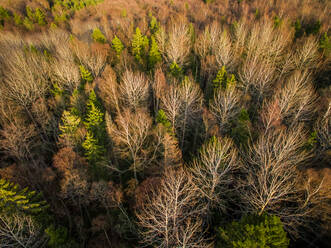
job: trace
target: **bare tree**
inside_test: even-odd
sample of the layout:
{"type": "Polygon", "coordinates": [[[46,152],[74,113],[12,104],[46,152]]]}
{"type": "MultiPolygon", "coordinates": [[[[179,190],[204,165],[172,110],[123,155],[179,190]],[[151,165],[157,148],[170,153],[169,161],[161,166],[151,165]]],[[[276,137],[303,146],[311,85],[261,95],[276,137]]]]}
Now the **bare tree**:
{"type": "Polygon", "coordinates": [[[311,211],[311,201],[319,190],[320,186],[314,187],[310,186],[303,190],[298,187],[300,176],[299,170],[301,165],[312,156],[304,147],[306,143],[306,133],[302,126],[298,126],[289,131],[281,129],[275,129],[261,135],[255,144],[249,144],[249,151],[245,157],[246,159],[244,170],[246,174],[241,183],[242,187],[239,191],[243,201],[245,212],[257,212],[259,215],[265,212],[275,214],[281,218],[289,232],[294,235],[298,235],[298,229],[309,215],[311,211]]]}
{"type": "Polygon", "coordinates": [[[297,49],[293,59],[296,67],[299,70],[306,70],[313,69],[317,67],[320,59],[318,51],[318,41],[312,36],[310,36],[310,37],[306,39],[302,45],[297,49]]]}
{"type": "Polygon", "coordinates": [[[275,72],[276,68],[274,64],[269,62],[264,59],[260,59],[256,56],[257,57],[250,57],[246,59],[239,71],[239,78],[243,85],[244,91],[253,90],[253,95],[260,97],[265,97],[267,93],[271,91],[275,77],[275,72]]]}
{"type": "Polygon", "coordinates": [[[42,235],[41,231],[41,227],[35,222],[31,216],[29,216],[18,214],[8,215],[4,214],[0,214],[0,246],[8,248],[41,248],[46,246],[46,238],[42,235]]]}
{"type": "Polygon", "coordinates": [[[160,143],[155,143],[155,139],[153,138],[152,125],[152,121],[149,115],[143,110],[137,110],[135,114],[129,110],[125,110],[121,115],[117,116],[115,123],[111,120],[109,114],[106,120],[107,126],[107,131],[114,144],[114,152],[119,155],[119,157],[127,161],[130,165],[129,170],[133,171],[135,179],[137,180],[137,173],[143,171],[147,167],[151,165],[155,160],[160,143]]]}
{"type": "Polygon", "coordinates": [[[123,75],[122,80],[119,85],[118,88],[119,97],[122,105],[122,107],[135,109],[146,106],[149,96],[149,82],[143,73],[137,72],[133,72],[129,70],[126,70],[123,75]]]}
{"type": "Polygon", "coordinates": [[[326,156],[325,161],[326,161],[330,158],[330,154],[328,157],[324,152],[331,148],[331,99],[330,97],[329,102],[327,108],[324,115],[319,118],[315,124],[315,130],[316,132],[319,145],[318,148],[318,155],[319,157],[324,156],[322,157],[326,156]]]}
{"type": "Polygon", "coordinates": [[[279,107],[282,120],[291,125],[295,125],[299,122],[303,122],[311,120],[314,116],[316,109],[315,109],[317,97],[314,88],[311,82],[310,74],[306,71],[295,71],[291,77],[289,78],[284,87],[281,88],[275,95],[273,101],[277,101],[279,107]]]}
{"type": "Polygon", "coordinates": [[[191,36],[190,30],[187,22],[183,21],[179,22],[173,22],[168,32],[168,38],[164,30],[157,34],[157,41],[161,44],[160,49],[163,55],[168,63],[173,63],[173,62],[177,63],[180,67],[184,66],[187,62],[192,47],[191,36]]]}
{"type": "Polygon", "coordinates": [[[34,125],[26,125],[23,123],[17,121],[13,121],[4,125],[0,131],[0,146],[6,154],[8,156],[16,158],[19,161],[24,161],[32,158],[31,150],[37,146],[36,138],[37,134],[34,125]]]}
{"type": "Polygon", "coordinates": [[[213,98],[210,103],[209,108],[212,114],[216,117],[221,133],[226,133],[230,126],[231,121],[234,120],[240,111],[240,107],[241,93],[233,86],[231,86],[225,90],[219,90],[215,93],[213,98]]]}
{"type": "Polygon", "coordinates": [[[236,148],[232,140],[228,138],[219,139],[214,136],[213,138],[205,143],[200,150],[198,156],[193,161],[191,167],[190,165],[193,180],[192,180],[201,196],[201,200],[203,200],[207,211],[208,211],[215,207],[225,210],[225,205],[224,198],[230,191],[229,187],[233,182],[233,177],[232,173],[235,169],[239,168],[240,162],[238,159],[236,148]]]}
{"type": "Polygon", "coordinates": [[[208,243],[204,236],[204,226],[202,221],[199,216],[201,210],[198,204],[197,194],[188,174],[187,175],[182,169],[176,170],[167,170],[158,188],[150,189],[150,193],[145,196],[145,200],[142,206],[137,210],[136,214],[140,228],[142,243],[146,246],[163,247],[167,248],[174,247],[212,247],[212,244],[208,243]]]}
{"type": "Polygon", "coordinates": [[[200,89],[197,84],[193,83],[189,80],[184,80],[182,83],[174,85],[169,86],[167,93],[161,94],[161,107],[165,112],[175,131],[180,143],[181,149],[183,149],[188,133],[197,127],[197,121],[201,119],[202,113],[202,94],[200,89]]]}

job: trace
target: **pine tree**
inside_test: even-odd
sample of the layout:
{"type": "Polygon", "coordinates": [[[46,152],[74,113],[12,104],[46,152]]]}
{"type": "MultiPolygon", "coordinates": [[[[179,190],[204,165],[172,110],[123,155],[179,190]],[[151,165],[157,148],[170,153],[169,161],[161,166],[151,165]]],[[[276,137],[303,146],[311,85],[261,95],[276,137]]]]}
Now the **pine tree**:
{"type": "Polygon", "coordinates": [[[151,40],[149,55],[148,60],[149,68],[152,69],[153,69],[156,64],[162,60],[161,57],[161,55],[159,51],[157,42],[156,41],[154,35],[153,37],[152,35],[151,40]]]}
{"type": "Polygon", "coordinates": [[[235,221],[225,227],[226,228],[220,227],[218,230],[218,236],[219,240],[216,247],[223,248],[254,248],[258,247],[281,248],[287,248],[289,245],[289,240],[286,233],[283,228],[283,225],[279,217],[275,216],[263,215],[261,216],[253,215],[243,217],[239,222],[235,221]]]}
{"type": "Polygon", "coordinates": [[[87,129],[93,133],[97,139],[101,142],[103,138],[105,133],[105,129],[104,114],[102,111],[102,107],[100,102],[98,100],[94,91],[95,90],[92,90],[89,96],[89,98],[87,104],[87,115],[84,123],[87,129]]]}
{"type": "Polygon", "coordinates": [[[112,41],[112,47],[115,51],[118,58],[120,58],[120,56],[124,48],[124,46],[120,39],[115,35],[114,39],[112,41]]]}
{"type": "Polygon", "coordinates": [[[59,128],[61,132],[60,137],[67,141],[65,142],[71,144],[76,145],[77,141],[77,131],[80,125],[81,121],[80,117],[79,117],[72,113],[68,111],[64,111],[61,118],[62,124],[60,124],[59,128]]]}
{"type": "Polygon", "coordinates": [[[92,37],[95,42],[98,42],[102,44],[106,43],[107,41],[106,37],[105,37],[99,28],[96,28],[93,30],[92,37]]]}
{"type": "Polygon", "coordinates": [[[40,201],[41,195],[33,191],[29,191],[28,188],[21,189],[18,185],[4,179],[0,179],[0,213],[12,213],[17,211],[25,213],[39,213],[43,211],[47,206],[45,201],[40,201]]]}
{"type": "Polygon", "coordinates": [[[91,131],[88,131],[82,146],[85,150],[85,155],[90,164],[94,165],[98,162],[102,161],[104,158],[105,148],[99,144],[98,140],[96,139],[91,131]]]}
{"type": "Polygon", "coordinates": [[[150,18],[151,18],[149,26],[151,33],[154,34],[158,32],[160,25],[157,21],[157,20],[150,12],[150,18]]]}
{"type": "Polygon", "coordinates": [[[165,113],[162,109],[160,109],[157,114],[156,118],[156,122],[163,125],[166,129],[168,133],[174,135],[174,131],[173,131],[171,122],[168,119],[165,113]]]}
{"type": "Polygon", "coordinates": [[[89,83],[93,81],[93,78],[91,72],[82,65],[79,66],[80,69],[81,77],[84,81],[89,83]]]}
{"type": "Polygon", "coordinates": [[[141,63],[143,62],[143,58],[147,51],[149,42],[147,36],[142,35],[140,30],[137,26],[136,31],[136,32],[133,37],[132,42],[132,52],[136,59],[138,61],[141,63]]]}
{"type": "Polygon", "coordinates": [[[35,22],[42,26],[43,25],[45,25],[46,24],[45,15],[43,11],[41,9],[37,8],[35,11],[34,16],[35,22]]]}
{"type": "Polygon", "coordinates": [[[178,77],[182,75],[182,71],[183,72],[181,67],[174,61],[170,66],[170,71],[171,75],[177,78],[178,77]]]}

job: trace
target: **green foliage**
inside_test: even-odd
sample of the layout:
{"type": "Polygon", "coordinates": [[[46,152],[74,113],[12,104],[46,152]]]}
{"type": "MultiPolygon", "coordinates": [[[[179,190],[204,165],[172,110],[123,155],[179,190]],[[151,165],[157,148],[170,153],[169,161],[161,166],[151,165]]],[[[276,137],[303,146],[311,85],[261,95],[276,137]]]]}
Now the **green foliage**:
{"type": "Polygon", "coordinates": [[[181,67],[174,61],[170,66],[170,71],[171,75],[175,77],[176,78],[180,77],[182,75],[183,71],[181,67]]]}
{"type": "Polygon", "coordinates": [[[305,147],[307,150],[311,150],[316,146],[317,142],[317,132],[315,131],[311,133],[305,145],[305,147]]]}
{"type": "Polygon", "coordinates": [[[82,65],[79,66],[79,67],[81,75],[82,80],[89,83],[93,81],[93,78],[91,72],[82,65]]]}
{"type": "Polygon", "coordinates": [[[105,37],[99,28],[96,28],[93,30],[92,37],[95,42],[98,42],[102,44],[106,43],[107,41],[106,37],[105,37]]]}
{"type": "Polygon", "coordinates": [[[152,36],[151,39],[150,49],[148,57],[148,64],[150,69],[153,69],[157,63],[162,61],[161,55],[159,51],[157,42],[156,41],[154,36],[152,36]]]}
{"type": "Polygon", "coordinates": [[[51,90],[50,91],[53,95],[54,97],[61,96],[63,95],[64,91],[57,83],[55,83],[51,86],[53,86],[51,90]]]}
{"type": "Polygon", "coordinates": [[[91,131],[88,131],[84,141],[82,145],[85,151],[85,155],[90,164],[94,165],[98,162],[102,161],[104,159],[105,149],[103,146],[99,145],[99,141],[96,139],[91,131]]]}
{"type": "Polygon", "coordinates": [[[274,28],[279,28],[280,27],[282,23],[282,19],[278,16],[276,15],[274,18],[274,28]]]}
{"type": "Polygon", "coordinates": [[[27,6],[26,9],[27,17],[32,23],[36,23],[42,26],[46,24],[45,15],[43,11],[39,8],[37,8],[34,10],[31,8],[27,6]]]}
{"type": "Polygon", "coordinates": [[[53,248],[71,248],[78,247],[78,245],[73,241],[69,239],[67,228],[60,226],[56,228],[54,225],[50,225],[46,230],[45,228],[45,232],[48,237],[48,244],[47,242],[48,247],[53,248]]]}
{"type": "Polygon", "coordinates": [[[22,17],[18,14],[14,13],[14,23],[18,26],[23,24],[22,17]]]}
{"type": "Polygon", "coordinates": [[[327,33],[325,32],[320,39],[319,44],[320,49],[327,55],[329,55],[331,51],[331,42],[329,37],[327,33]]]}
{"type": "Polygon", "coordinates": [[[104,137],[105,133],[104,113],[102,111],[101,105],[97,99],[95,92],[92,90],[89,96],[89,99],[87,105],[87,115],[84,123],[87,129],[88,130],[92,132],[97,138],[100,142],[103,137],[104,137]]]}
{"type": "Polygon", "coordinates": [[[225,227],[218,227],[218,241],[216,247],[223,248],[257,248],[261,247],[276,248],[287,248],[289,245],[289,240],[285,231],[284,230],[283,225],[279,217],[275,216],[264,215],[260,216],[254,215],[244,216],[240,221],[235,221],[225,227]]]}
{"type": "Polygon", "coordinates": [[[168,119],[165,113],[162,109],[160,109],[157,114],[156,118],[156,122],[163,125],[169,133],[173,134],[172,124],[171,123],[168,119]]]}
{"type": "Polygon", "coordinates": [[[213,81],[213,87],[214,91],[221,89],[225,90],[226,89],[232,85],[234,85],[236,81],[235,78],[236,77],[232,74],[229,75],[226,70],[224,65],[222,67],[218,72],[215,79],[213,81]]]}
{"type": "Polygon", "coordinates": [[[301,22],[299,19],[297,19],[294,24],[295,32],[295,38],[301,38],[299,37],[303,36],[304,32],[304,28],[303,30],[301,22]]]}
{"type": "Polygon", "coordinates": [[[112,41],[112,47],[115,51],[118,58],[120,58],[120,56],[124,48],[124,46],[120,39],[115,35],[115,36],[112,41]]]}
{"type": "Polygon", "coordinates": [[[157,20],[152,14],[151,12],[149,15],[151,19],[149,24],[149,28],[152,34],[153,34],[157,33],[160,27],[160,25],[157,21],[157,20]]]}
{"type": "Polygon", "coordinates": [[[23,24],[25,28],[31,31],[34,30],[34,25],[32,21],[27,17],[25,17],[23,21],[23,24]]]}
{"type": "Polygon", "coordinates": [[[250,118],[248,113],[246,109],[242,109],[238,116],[237,120],[234,124],[234,126],[231,130],[231,135],[234,140],[237,144],[246,144],[250,136],[249,127],[250,122],[250,118]]]}
{"type": "Polygon", "coordinates": [[[67,140],[72,144],[76,144],[77,143],[76,138],[77,131],[80,125],[81,121],[80,117],[68,111],[64,111],[62,115],[61,120],[62,124],[59,125],[59,128],[61,132],[60,137],[63,138],[67,140]]]}
{"type": "Polygon", "coordinates": [[[126,16],[127,18],[127,10],[125,9],[124,8],[121,12],[121,17],[125,18],[126,16]]]}
{"type": "Polygon", "coordinates": [[[143,61],[143,57],[147,54],[149,42],[147,36],[142,35],[140,30],[137,26],[135,34],[133,35],[132,44],[132,52],[138,62],[139,61],[141,64],[143,61]]]}
{"type": "Polygon", "coordinates": [[[214,80],[213,80],[211,86],[210,83],[207,87],[206,94],[207,99],[211,99],[215,93],[216,92],[219,90],[225,90],[236,85],[236,80],[234,74],[228,74],[224,65],[218,72],[214,80]]]}
{"type": "Polygon", "coordinates": [[[39,213],[43,211],[47,206],[45,201],[40,201],[41,195],[33,191],[29,191],[28,188],[21,189],[18,185],[4,179],[0,179],[0,213],[6,213],[6,214],[18,211],[26,213],[39,213]]]}
{"type": "Polygon", "coordinates": [[[313,21],[309,23],[306,25],[305,26],[305,31],[307,35],[313,34],[314,35],[318,34],[320,30],[321,24],[319,20],[315,21],[313,21]]]}
{"type": "Polygon", "coordinates": [[[1,6],[0,7],[0,20],[8,20],[10,18],[10,14],[9,14],[8,10],[7,10],[1,6]]]}

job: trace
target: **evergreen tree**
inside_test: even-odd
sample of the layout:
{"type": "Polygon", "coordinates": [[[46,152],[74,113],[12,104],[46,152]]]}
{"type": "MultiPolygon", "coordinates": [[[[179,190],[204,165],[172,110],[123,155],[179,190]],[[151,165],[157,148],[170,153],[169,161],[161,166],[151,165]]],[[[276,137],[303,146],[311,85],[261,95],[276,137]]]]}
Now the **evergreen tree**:
{"type": "Polygon", "coordinates": [[[218,89],[222,89],[224,90],[228,88],[230,86],[235,84],[235,76],[232,74],[228,75],[227,70],[226,72],[225,66],[222,66],[222,67],[218,72],[215,79],[213,80],[213,84],[214,92],[218,89]]]}
{"type": "Polygon", "coordinates": [[[81,75],[81,77],[84,81],[89,83],[93,81],[93,78],[91,72],[82,65],[79,66],[79,67],[81,75]]]}
{"type": "Polygon", "coordinates": [[[148,40],[147,36],[142,35],[140,30],[137,26],[135,34],[133,35],[132,44],[132,52],[136,59],[138,61],[141,63],[143,62],[143,58],[145,55],[148,48],[149,41],[148,40]]]}
{"type": "Polygon", "coordinates": [[[286,233],[283,228],[283,225],[279,217],[275,216],[261,215],[263,216],[251,215],[243,217],[239,222],[235,221],[228,225],[224,228],[222,227],[218,228],[218,236],[219,240],[217,243],[216,247],[223,248],[257,248],[261,247],[276,248],[287,248],[289,245],[289,240],[286,233]]]}
{"type": "Polygon", "coordinates": [[[154,36],[152,36],[151,39],[150,49],[148,59],[149,68],[151,69],[154,68],[155,65],[162,60],[161,57],[161,55],[159,51],[157,42],[156,41],[154,36]]]}
{"type": "Polygon", "coordinates": [[[231,130],[231,136],[237,144],[245,144],[248,140],[250,137],[249,124],[250,126],[250,118],[248,113],[246,109],[243,108],[240,112],[236,122],[235,122],[233,127],[231,130]]]}
{"type": "Polygon", "coordinates": [[[61,118],[62,124],[60,124],[59,128],[61,132],[60,137],[64,139],[69,143],[75,145],[77,144],[77,131],[80,125],[81,121],[80,117],[68,111],[64,111],[61,118]]]}
{"type": "Polygon", "coordinates": [[[169,133],[174,135],[174,131],[173,131],[171,122],[168,119],[165,113],[162,109],[160,109],[157,114],[156,118],[156,122],[163,125],[169,133]]]}
{"type": "Polygon", "coordinates": [[[170,66],[170,71],[171,75],[175,77],[176,78],[182,75],[182,71],[183,72],[181,67],[174,61],[170,66]]]}
{"type": "Polygon", "coordinates": [[[106,43],[107,41],[106,37],[105,37],[99,28],[96,28],[93,30],[92,37],[95,42],[98,42],[102,44],[106,43]]]}
{"type": "Polygon", "coordinates": [[[85,155],[87,159],[91,165],[95,165],[98,161],[99,162],[103,161],[104,158],[105,148],[99,144],[98,140],[96,139],[91,131],[88,131],[84,141],[82,145],[85,151],[85,155]]]}
{"type": "Polygon", "coordinates": [[[100,142],[102,142],[102,140],[105,134],[105,130],[104,113],[102,112],[102,108],[101,104],[98,100],[94,91],[95,90],[92,90],[89,96],[89,98],[87,104],[87,115],[84,123],[87,129],[87,130],[91,131],[100,142]]]}
{"type": "Polygon", "coordinates": [[[114,39],[112,41],[112,47],[115,51],[118,58],[120,58],[120,56],[124,48],[124,46],[119,38],[115,35],[114,39]]]}
{"type": "Polygon", "coordinates": [[[45,201],[40,200],[42,194],[38,194],[34,191],[29,191],[28,188],[21,189],[18,185],[4,179],[0,179],[0,214],[3,213],[7,214],[19,211],[25,213],[39,213],[43,211],[47,206],[45,201]]]}

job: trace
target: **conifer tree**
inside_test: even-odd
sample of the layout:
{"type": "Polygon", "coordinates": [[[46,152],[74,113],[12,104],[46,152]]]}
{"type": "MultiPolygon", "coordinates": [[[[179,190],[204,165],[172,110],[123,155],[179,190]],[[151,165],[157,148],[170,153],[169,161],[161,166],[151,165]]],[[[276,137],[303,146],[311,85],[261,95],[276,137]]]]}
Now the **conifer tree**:
{"type": "Polygon", "coordinates": [[[170,72],[173,76],[177,78],[178,77],[183,74],[181,73],[183,72],[181,67],[174,61],[170,66],[170,72]]]}
{"type": "Polygon", "coordinates": [[[81,77],[84,81],[89,83],[93,81],[93,78],[91,72],[82,65],[79,66],[80,69],[81,77]]]}
{"type": "Polygon", "coordinates": [[[12,213],[18,211],[25,213],[39,213],[44,210],[46,206],[46,202],[40,200],[41,195],[36,193],[35,191],[29,191],[28,188],[21,189],[18,185],[4,179],[0,179],[0,214],[3,213],[7,214],[12,213]]]}
{"type": "Polygon", "coordinates": [[[103,110],[101,104],[98,100],[94,90],[92,90],[89,96],[89,98],[87,104],[87,115],[84,123],[87,129],[93,133],[94,133],[95,137],[101,142],[103,137],[104,137],[105,132],[104,113],[101,111],[103,110]]]}
{"type": "Polygon", "coordinates": [[[77,143],[76,136],[77,131],[81,122],[81,118],[76,115],[68,111],[64,111],[61,118],[62,124],[60,124],[59,128],[61,132],[60,137],[64,139],[69,143],[71,144],[75,144],[77,143]]]}
{"type": "Polygon", "coordinates": [[[149,54],[148,61],[149,67],[150,69],[154,68],[155,65],[162,60],[161,57],[161,55],[159,51],[157,42],[156,41],[154,36],[151,36],[151,41],[149,54]]]}
{"type": "Polygon", "coordinates": [[[91,131],[88,131],[82,146],[85,150],[85,155],[87,159],[91,165],[95,165],[98,162],[102,161],[104,157],[105,149],[103,146],[99,145],[99,141],[96,139],[91,131]]]}
{"type": "Polygon", "coordinates": [[[141,63],[143,62],[143,58],[148,48],[149,41],[147,37],[147,36],[142,35],[140,30],[137,26],[135,34],[133,35],[132,44],[132,52],[136,59],[138,61],[141,63]]]}
{"type": "Polygon", "coordinates": [[[279,217],[275,216],[262,215],[262,216],[251,215],[243,217],[239,222],[235,221],[228,225],[224,228],[220,227],[218,231],[219,242],[217,243],[216,247],[223,248],[254,248],[258,247],[281,248],[287,248],[289,245],[289,240],[286,233],[283,228],[283,225],[279,217]]]}
{"type": "Polygon", "coordinates": [[[174,131],[173,131],[171,122],[169,121],[165,113],[162,109],[160,109],[157,114],[156,118],[156,122],[163,125],[170,134],[174,134],[174,131]]]}
{"type": "Polygon", "coordinates": [[[102,44],[106,43],[107,41],[106,37],[104,35],[99,28],[96,28],[93,30],[92,37],[95,42],[98,42],[102,44]]]}
{"type": "Polygon", "coordinates": [[[120,56],[124,48],[124,46],[120,39],[115,35],[115,36],[112,41],[112,47],[115,51],[118,58],[120,58],[120,56]]]}

